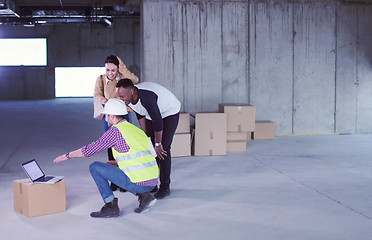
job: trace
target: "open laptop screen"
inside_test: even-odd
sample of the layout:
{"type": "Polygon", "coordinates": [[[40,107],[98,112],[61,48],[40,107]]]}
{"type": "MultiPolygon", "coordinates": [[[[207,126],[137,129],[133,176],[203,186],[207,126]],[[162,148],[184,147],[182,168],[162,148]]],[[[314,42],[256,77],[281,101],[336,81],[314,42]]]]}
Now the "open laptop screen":
{"type": "Polygon", "coordinates": [[[34,181],[44,176],[44,174],[34,159],[30,161],[23,164],[22,165],[24,169],[28,175],[31,179],[33,181],[34,181]]]}

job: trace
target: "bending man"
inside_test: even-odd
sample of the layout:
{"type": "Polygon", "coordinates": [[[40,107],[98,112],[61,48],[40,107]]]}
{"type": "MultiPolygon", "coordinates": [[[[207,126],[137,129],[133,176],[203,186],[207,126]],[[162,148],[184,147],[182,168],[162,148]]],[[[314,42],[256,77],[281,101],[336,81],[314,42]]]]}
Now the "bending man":
{"type": "Polygon", "coordinates": [[[112,147],[113,151],[113,155],[119,167],[109,164],[101,162],[95,162],[90,165],[90,172],[97,186],[105,204],[100,211],[90,213],[91,217],[114,217],[119,216],[120,212],[118,205],[118,200],[114,195],[109,185],[109,181],[117,185],[138,196],[139,203],[139,207],[135,209],[136,214],[148,211],[151,206],[155,204],[156,199],[150,192],[157,184],[157,180],[159,172],[155,158],[151,155],[151,148],[149,143],[149,139],[143,131],[125,120],[124,117],[127,113],[126,106],[124,102],[118,99],[109,99],[105,105],[103,112],[107,122],[113,126],[107,131],[96,141],[79,149],[57,157],[54,161],[56,163],[67,160],[71,158],[88,157],[98,152],[106,149],[112,147]]]}
{"type": "Polygon", "coordinates": [[[137,115],[141,129],[151,138],[155,146],[155,150],[157,154],[157,162],[160,169],[160,188],[154,195],[156,199],[161,199],[170,195],[171,152],[171,144],[178,124],[180,108],[181,105],[179,101],[169,90],[162,86],[151,82],[146,82],[140,83],[135,86],[130,79],[120,79],[116,86],[117,88],[118,97],[126,103],[137,115]]]}

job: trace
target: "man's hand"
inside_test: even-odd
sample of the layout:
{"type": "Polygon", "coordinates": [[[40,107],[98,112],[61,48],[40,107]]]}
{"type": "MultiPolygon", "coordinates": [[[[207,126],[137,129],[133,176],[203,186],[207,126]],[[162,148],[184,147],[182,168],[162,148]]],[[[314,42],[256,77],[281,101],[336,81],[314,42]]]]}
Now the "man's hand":
{"type": "Polygon", "coordinates": [[[65,154],[60,156],[59,156],[52,161],[55,163],[57,163],[68,160],[70,158],[67,158],[65,154]]]}
{"type": "Polygon", "coordinates": [[[164,157],[167,156],[167,153],[163,148],[162,144],[158,145],[160,146],[155,146],[155,150],[159,159],[164,160],[164,157]]]}

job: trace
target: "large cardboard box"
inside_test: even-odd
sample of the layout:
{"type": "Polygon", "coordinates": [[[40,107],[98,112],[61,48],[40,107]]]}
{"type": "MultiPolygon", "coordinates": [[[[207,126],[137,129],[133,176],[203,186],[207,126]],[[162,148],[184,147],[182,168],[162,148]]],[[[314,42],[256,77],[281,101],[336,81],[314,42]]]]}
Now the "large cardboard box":
{"type": "Polygon", "coordinates": [[[26,216],[31,217],[49,214],[66,211],[66,203],[65,184],[65,180],[62,180],[54,184],[50,184],[34,183],[28,179],[22,179],[18,180],[13,180],[14,210],[26,216]]]}
{"type": "Polygon", "coordinates": [[[274,122],[270,121],[256,121],[255,126],[256,124],[256,128],[252,135],[254,140],[255,139],[257,140],[260,139],[274,139],[275,135],[275,127],[274,122]]]}
{"type": "Polygon", "coordinates": [[[227,132],[227,152],[245,152],[246,150],[246,146],[247,132],[227,132]]]}
{"type": "Polygon", "coordinates": [[[188,113],[180,113],[179,120],[179,122],[175,133],[177,134],[180,133],[190,133],[190,114],[188,113]]]}
{"type": "Polygon", "coordinates": [[[203,156],[222,155],[226,155],[227,151],[227,117],[225,113],[196,113],[195,118],[195,129],[194,152],[195,156],[203,156]]]}
{"type": "Polygon", "coordinates": [[[251,141],[252,139],[252,133],[254,132],[246,132],[246,141],[251,141]]]}
{"type": "Polygon", "coordinates": [[[176,134],[174,135],[171,147],[171,156],[174,157],[190,156],[191,154],[191,134],[189,133],[185,133],[187,134],[176,134]]]}
{"type": "Polygon", "coordinates": [[[255,130],[255,107],[251,105],[245,104],[219,104],[219,112],[223,112],[227,114],[227,131],[230,132],[238,132],[242,131],[247,132],[251,132],[255,130]]]}

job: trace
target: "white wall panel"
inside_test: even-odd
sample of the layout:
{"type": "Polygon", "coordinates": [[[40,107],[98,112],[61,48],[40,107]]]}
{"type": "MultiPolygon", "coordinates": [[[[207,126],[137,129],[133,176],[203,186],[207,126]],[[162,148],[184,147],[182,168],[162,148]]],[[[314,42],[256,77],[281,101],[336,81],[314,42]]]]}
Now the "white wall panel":
{"type": "Polygon", "coordinates": [[[358,7],[347,5],[343,5],[337,11],[337,40],[335,50],[337,56],[336,59],[336,113],[335,132],[342,133],[349,133],[357,131],[356,127],[357,105],[356,103],[357,99],[356,59],[357,51],[357,13],[358,7]]]}
{"type": "Polygon", "coordinates": [[[292,132],[292,116],[293,82],[293,46],[292,41],[293,37],[292,14],[292,5],[285,3],[279,4],[274,6],[259,2],[251,5],[250,18],[250,61],[250,65],[251,104],[256,106],[256,120],[270,120],[274,122],[276,126],[276,134],[287,134],[292,132]]]}
{"type": "Polygon", "coordinates": [[[202,108],[201,98],[203,87],[202,80],[203,82],[202,73],[203,72],[202,65],[202,57],[200,53],[201,39],[201,14],[199,5],[184,3],[183,6],[183,14],[184,12],[183,21],[183,30],[184,34],[183,39],[183,46],[182,51],[184,55],[183,70],[184,83],[185,97],[184,106],[184,110],[190,112],[200,111],[202,108]]]}
{"type": "Polygon", "coordinates": [[[358,43],[357,52],[357,89],[358,93],[357,98],[357,132],[366,133],[366,132],[371,133],[372,131],[372,22],[371,18],[372,14],[372,6],[366,6],[358,8],[358,15],[357,19],[358,23],[357,34],[358,38],[357,45],[358,43]]]}
{"type": "Polygon", "coordinates": [[[293,132],[301,134],[314,133],[330,133],[334,132],[335,89],[335,55],[334,50],[336,41],[335,36],[335,8],[331,5],[325,7],[323,4],[314,4],[294,4],[294,31],[296,34],[294,40],[294,111],[293,132]]]}
{"type": "Polygon", "coordinates": [[[223,83],[222,92],[222,103],[249,103],[249,89],[248,66],[249,57],[248,50],[249,28],[248,21],[249,23],[249,5],[245,2],[228,2],[223,4],[222,12],[222,79],[223,83]]]}

